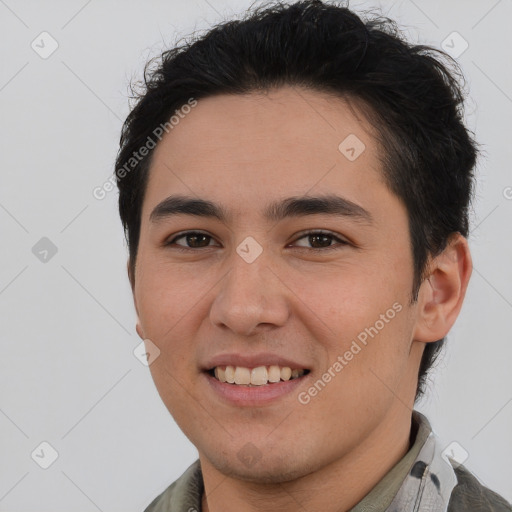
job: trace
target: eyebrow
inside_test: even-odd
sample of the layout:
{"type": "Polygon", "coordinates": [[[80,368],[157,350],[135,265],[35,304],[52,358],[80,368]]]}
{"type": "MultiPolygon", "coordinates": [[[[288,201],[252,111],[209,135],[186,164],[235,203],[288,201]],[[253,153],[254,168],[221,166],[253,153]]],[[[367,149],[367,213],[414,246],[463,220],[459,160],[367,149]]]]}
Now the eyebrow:
{"type": "MultiPolygon", "coordinates": [[[[359,205],[347,199],[337,195],[326,195],[315,197],[309,196],[291,197],[269,204],[264,211],[264,217],[270,221],[278,221],[288,218],[322,214],[349,218],[370,225],[374,224],[370,212],[359,205]]],[[[225,208],[208,200],[179,195],[174,195],[168,197],[159,203],[152,211],[149,218],[151,223],[157,223],[177,215],[188,215],[206,218],[214,218],[226,224],[230,216],[225,208]]]]}

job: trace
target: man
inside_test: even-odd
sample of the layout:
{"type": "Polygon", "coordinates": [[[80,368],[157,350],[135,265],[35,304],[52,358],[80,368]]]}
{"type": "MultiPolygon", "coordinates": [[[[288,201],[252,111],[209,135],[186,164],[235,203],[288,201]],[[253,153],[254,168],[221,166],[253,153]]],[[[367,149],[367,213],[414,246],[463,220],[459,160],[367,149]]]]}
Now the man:
{"type": "Polygon", "coordinates": [[[124,124],[116,167],[120,211],[129,247],[128,272],[138,316],[137,331],[146,344],[150,369],[161,398],[181,429],[198,449],[199,460],[149,505],[146,512],[307,510],[312,511],[511,511],[511,505],[481,484],[467,469],[443,455],[427,419],[412,408],[424,390],[425,377],[461,309],[472,268],[467,236],[476,146],[462,123],[463,97],[455,78],[435,50],[405,43],[390,20],[363,21],[350,10],[313,0],[256,10],[244,20],[220,25],[196,41],[164,53],[160,64],[146,75],[146,90],[124,124]]]}

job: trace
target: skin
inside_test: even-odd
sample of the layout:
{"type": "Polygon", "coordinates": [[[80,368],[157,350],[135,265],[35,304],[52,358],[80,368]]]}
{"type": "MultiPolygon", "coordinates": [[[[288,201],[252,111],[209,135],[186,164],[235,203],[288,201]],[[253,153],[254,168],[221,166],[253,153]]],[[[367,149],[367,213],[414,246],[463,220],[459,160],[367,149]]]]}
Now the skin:
{"type": "Polygon", "coordinates": [[[221,95],[204,99],[156,146],[143,208],[135,276],[130,275],[138,318],[137,331],[141,339],[150,339],[162,352],[149,368],[160,396],[179,426],[198,449],[205,486],[203,510],[216,511],[289,510],[348,510],[361,500],[407,452],[418,370],[425,344],[445,337],[460,311],[472,268],[467,239],[455,234],[443,253],[429,262],[429,276],[421,286],[417,303],[411,304],[413,265],[406,208],[388,189],[382,177],[382,150],[375,140],[375,133],[355,104],[312,90],[283,87],[264,94],[221,95]],[[212,356],[225,352],[246,354],[269,352],[301,362],[311,371],[297,390],[263,406],[237,407],[223,400],[207,386],[201,365],[212,356]],[[270,221],[262,215],[268,203],[292,196],[319,196],[336,193],[369,211],[372,225],[347,217],[317,214],[270,221]],[[297,400],[298,392],[305,391],[327,371],[364,329],[371,326],[397,302],[403,308],[306,406],[297,400]],[[185,214],[152,223],[148,217],[155,206],[173,193],[221,203],[229,214],[225,222],[185,214]],[[337,147],[350,134],[354,134],[367,146],[357,159],[349,161],[337,147]],[[248,264],[235,250],[248,235],[254,238],[264,250],[254,262],[248,264]],[[186,237],[164,246],[186,230],[199,230],[210,236],[194,246],[186,237]],[[304,230],[328,230],[334,237],[317,245],[303,234],[304,230]],[[259,459],[249,467],[238,455],[247,443],[253,444],[259,459]]]}

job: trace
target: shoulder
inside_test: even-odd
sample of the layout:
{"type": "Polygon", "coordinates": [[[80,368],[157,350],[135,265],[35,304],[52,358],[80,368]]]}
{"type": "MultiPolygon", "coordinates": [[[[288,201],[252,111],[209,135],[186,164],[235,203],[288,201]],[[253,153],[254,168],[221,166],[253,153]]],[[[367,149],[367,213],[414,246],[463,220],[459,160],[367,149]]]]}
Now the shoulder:
{"type": "Polygon", "coordinates": [[[175,482],[153,500],[147,507],[143,512],[167,512],[172,509],[170,507],[171,499],[176,483],[175,482]]]}
{"type": "Polygon", "coordinates": [[[189,512],[193,510],[197,511],[201,510],[201,502],[202,494],[204,489],[200,464],[198,459],[174,482],[169,486],[148,505],[144,512],[189,512]]]}
{"type": "Polygon", "coordinates": [[[458,482],[453,489],[448,507],[448,512],[459,512],[471,510],[473,512],[512,512],[512,505],[499,495],[481,484],[473,474],[466,468],[462,465],[454,467],[458,482]]]}

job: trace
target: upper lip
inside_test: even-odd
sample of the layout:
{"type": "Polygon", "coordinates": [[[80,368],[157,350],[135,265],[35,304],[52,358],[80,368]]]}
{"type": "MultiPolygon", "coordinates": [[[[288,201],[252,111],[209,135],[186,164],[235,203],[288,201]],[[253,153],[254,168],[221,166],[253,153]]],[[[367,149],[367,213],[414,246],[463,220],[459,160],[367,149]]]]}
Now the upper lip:
{"type": "Polygon", "coordinates": [[[307,365],[279,355],[268,353],[247,354],[231,353],[226,353],[222,354],[219,354],[209,359],[204,366],[204,370],[208,371],[218,366],[236,366],[250,368],[254,368],[262,366],[266,366],[277,365],[281,367],[289,367],[292,369],[308,369],[307,365]]]}

